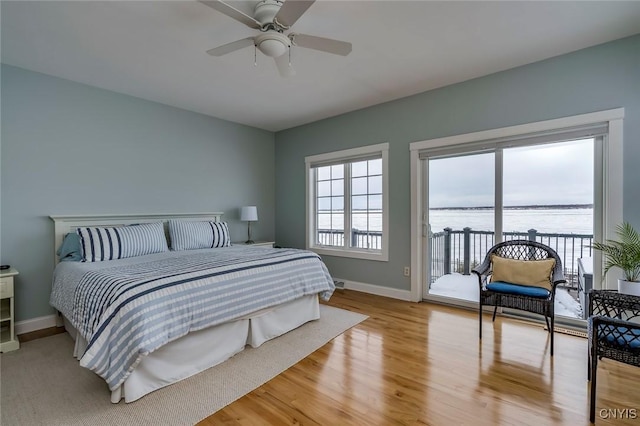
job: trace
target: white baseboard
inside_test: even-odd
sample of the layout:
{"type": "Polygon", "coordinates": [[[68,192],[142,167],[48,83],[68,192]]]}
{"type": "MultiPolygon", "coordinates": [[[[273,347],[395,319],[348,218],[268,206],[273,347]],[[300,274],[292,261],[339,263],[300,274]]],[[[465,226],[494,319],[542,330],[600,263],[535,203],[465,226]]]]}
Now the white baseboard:
{"type": "Polygon", "coordinates": [[[407,301],[411,301],[411,291],[407,290],[402,290],[370,284],[357,282],[335,277],[334,280],[344,282],[344,288],[346,289],[382,296],[407,301]]]}
{"type": "Polygon", "coordinates": [[[15,334],[18,335],[35,331],[42,329],[53,327],[57,326],[56,321],[57,315],[53,314],[52,315],[44,316],[23,321],[15,322],[15,334]]]}

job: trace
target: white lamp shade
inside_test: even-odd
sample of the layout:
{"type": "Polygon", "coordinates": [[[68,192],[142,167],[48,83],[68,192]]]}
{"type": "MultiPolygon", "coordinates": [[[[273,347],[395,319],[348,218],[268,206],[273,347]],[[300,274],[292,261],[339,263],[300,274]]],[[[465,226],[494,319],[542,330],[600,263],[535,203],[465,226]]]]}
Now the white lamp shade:
{"type": "Polygon", "coordinates": [[[241,221],[257,221],[258,219],[257,208],[256,206],[244,206],[242,207],[241,208],[241,212],[240,216],[241,221]]]}

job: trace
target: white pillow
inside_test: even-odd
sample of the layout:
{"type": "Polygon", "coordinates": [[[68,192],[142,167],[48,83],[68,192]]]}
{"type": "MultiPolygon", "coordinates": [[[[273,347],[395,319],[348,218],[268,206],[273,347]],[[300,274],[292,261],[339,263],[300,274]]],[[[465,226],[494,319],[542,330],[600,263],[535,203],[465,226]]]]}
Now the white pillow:
{"type": "Polygon", "coordinates": [[[161,252],[168,251],[167,242],[162,222],[119,227],[91,227],[77,228],[76,232],[80,237],[83,256],[82,262],[95,262],[126,258],[161,252]]]}
{"type": "Polygon", "coordinates": [[[169,234],[171,242],[171,249],[175,251],[208,248],[226,247],[230,245],[229,229],[226,222],[173,220],[169,220],[169,234]]]}

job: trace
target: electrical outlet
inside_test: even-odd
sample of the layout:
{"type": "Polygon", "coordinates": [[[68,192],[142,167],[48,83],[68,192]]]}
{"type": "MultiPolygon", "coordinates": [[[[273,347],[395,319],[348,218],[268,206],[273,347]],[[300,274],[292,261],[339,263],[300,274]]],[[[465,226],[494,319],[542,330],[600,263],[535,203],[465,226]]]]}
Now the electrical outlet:
{"type": "Polygon", "coordinates": [[[404,269],[403,274],[404,272],[404,276],[409,277],[410,275],[410,268],[409,266],[405,266],[404,269]]]}

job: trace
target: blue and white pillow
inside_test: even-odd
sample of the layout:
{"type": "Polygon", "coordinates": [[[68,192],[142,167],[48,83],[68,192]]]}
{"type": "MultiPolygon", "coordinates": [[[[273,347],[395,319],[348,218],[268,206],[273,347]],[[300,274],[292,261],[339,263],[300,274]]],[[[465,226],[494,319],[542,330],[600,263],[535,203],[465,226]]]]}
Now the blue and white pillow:
{"type": "Polygon", "coordinates": [[[169,234],[171,242],[171,248],[176,251],[196,249],[226,247],[230,246],[230,239],[228,226],[226,222],[198,221],[169,220],[169,234]]]}
{"type": "Polygon", "coordinates": [[[167,242],[162,222],[143,224],[134,226],[114,227],[93,227],[77,228],[76,232],[80,237],[83,256],[82,262],[92,262],[112,260],[132,257],[155,253],[168,251],[167,242]]]}

